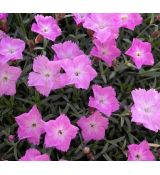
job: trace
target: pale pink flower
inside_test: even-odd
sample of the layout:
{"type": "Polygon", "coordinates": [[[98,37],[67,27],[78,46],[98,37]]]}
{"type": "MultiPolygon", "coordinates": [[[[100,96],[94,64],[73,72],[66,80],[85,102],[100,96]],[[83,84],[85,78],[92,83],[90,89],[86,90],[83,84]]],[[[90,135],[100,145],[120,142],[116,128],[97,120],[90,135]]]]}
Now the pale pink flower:
{"type": "Polygon", "coordinates": [[[113,87],[110,86],[102,88],[101,86],[97,85],[93,85],[92,88],[93,89],[94,97],[90,96],[89,99],[89,104],[87,104],[91,107],[95,108],[109,117],[111,116],[113,112],[117,111],[119,108],[119,103],[116,97],[116,93],[113,87]]]}
{"type": "Polygon", "coordinates": [[[9,37],[3,37],[0,41],[0,63],[4,63],[3,64],[11,60],[15,60],[22,59],[23,57],[22,52],[24,51],[25,47],[25,42],[19,39],[17,39],[9,37]]]}
{"type": "Polygon", "coordinates": [[[103,140],[105,136],[105,131],[107,128],[109,123],[107,118],[103,117],[100,113],[100,112],[97,111],[93,113],[93,114],[86,118],[85,116],[80,118],[77,123],[79,127],[80,127],[82,131],[82,135],[85,141],[95,140],[99,141],[97,140],[103,140]]]}
{"type": "Polygon", "coordinates": [[[119,33],[119,28],[114,20],[113,15],[111,14],[96,13],[92,13],[94,14],[91,14],[86,18],[84,23],[83,24],[84,27],[91,30],[95,32],[94,35],[94,37],[98,39],[102,42],[104,42],[109,38],[116,39],[118,37],[119,33]]]}
{"type": "Polygon", "coordinates": [[[63,62],[62,67],[65,71],[68,78],[68,84],[75,84],[76,89],[77,88],[88,89],[90,83],[97,75],[96,71],[92,68],[91,63],[91,62],[88,56],[84,55],[79,55],[81,56],[76,57],[72,60],[65,60],[65,62],[63,62]]]}
{"type": "Polygon", "coordinates": [[[52,48],[56,54],[54,57],[54,60],[58,60],[69,59],[71,60],[78,56],[82,55],[85,53],[81,50],[80,49],[77,44],[71,41],[65,41],[65,42],[52,45],[52,48]]]}
{"type": "Polygon", "coordinates": [[[141,65],[152,65],[154,64],[154,60],[151,50],[151,44],[148,42],[144,42],[141,40],[137,38],[134,38],[132,42],[132,43],[131,47],[127,50],[125,54],[131,57],[131,58],[135,64],[138,69],[139,69],[143,66],[141,65]]]}
{"type": "Polygon", "coordinates": [[[50,157],[46,154],[41,154],[37,149],[31,148],[27,150],[24,156],[19,159],[19,161],[50,161],[50,157]]]}
{"type": "Polygon", "coordinates": [[[42,117],[35,104],[28,113],[24,113],[16,117],[16,121],[19,127],[18,130],[18,136],[20,140],[27,139],[28,139],[29,142],[35,144],[33,145],[38,145],[40,141],[40,137],[44,132],[44,120],[43,122],[42,117]]]}
{"type": "Polygon", "coordinates": [[[94,39],[93,42],[95,46],[92,49],[90,54],[93,56],[97,57],[103,60],[109,67],[113,65],[112,64],[113,60],[114,60],[118,57],[120,56],[121,52],[117,47],[116,45],[116,41],[113,39],[109,39],[104,42],[102,42],[96,39],[94,39]]]}
{"type": "Polygon", "coordinates": [[[59,150],[65,152],[69,150],[71,140],[75,138],[77,134],[78,130],[78,128],[70,123],[70,122],[69,118],[65,115],[62,114],[57,118],[55,120],[51,120],[46,123],[45,128],[46,133],[45,140],[45,146],[48,147],[54,147],[59,150]]]}
{"type": "Polygon", "coordinates": [[[77,25],[83,24],[84,23],[86,18],[91,14],[89,13],[73,13],[73,17],[77,25]]]}
{"type": "Polygon", "coordinates": [[[115,19],[116,22],[117,20],[117,25],[120,27],[129,28],[127,29],[134,30],[136,26],[141,24],[143,20],[143,19],[140,14],[136,13],[119,13],[117,14],[113,14],[115,19]]]}
{"type": "Polygon", "coordinates": [[[132,115],[132,121],[141,124],[143,124],[144,127],[156,132],[158,132],[159,129],[160,131],[160,94],[154,89],[147,90],[143,89],[136,89],[131,92],[134,103],[134,104],[131,109],[132,115]]]}
{"type": "Polygon", "coordinates": [[[155,158],[153,154],[150,149],[148,142],[144,140],[145,141],[143,141],[139,144],[132,144],[128,146],[128,160],[131,161],[151,161],[155,160],[155,158]]]}
{"type": "Polygon", "coordinates": [[[52,41],[55,41],[56,38],[61,35],[61,30],[58,25],[56,20],[51,16],[36,15],[35,17],[36,23],[33,23],[31,29],[32,31],[37,33],[43,36],[43,37],[48,39],[52,41]]]}
{"type": "Polygon", "coordinates": [[[42,55],[35,57],[33,64],[33,73],[32,71],[29,75],[28,82],[28,86],[35,86],[36,90],[41,94],[45,96],[48,96],[52,90],[56,89],[61,88],[64,86],[65,86],[66,79],[65,74],[61,74],[60,71],[61,68],[59,62],[57,61],[49,61],[47,57],[42,55]]]}
{"type": "Polygon", "coordinates": [[[0,96],[5,95],[9,95],[11,96],[16,94],[16,83],[20,76],[21,72],[22,72],[20,68],[12,66],[10,66],[7,64],[1,64],[0,62],[0,96]]]}

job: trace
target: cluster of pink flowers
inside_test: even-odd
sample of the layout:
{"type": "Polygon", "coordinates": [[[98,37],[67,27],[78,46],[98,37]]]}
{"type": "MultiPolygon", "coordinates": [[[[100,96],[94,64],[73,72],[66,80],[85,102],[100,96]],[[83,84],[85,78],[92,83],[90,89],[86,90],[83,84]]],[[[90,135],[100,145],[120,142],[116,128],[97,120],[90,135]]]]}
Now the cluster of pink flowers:
{"type": "MultiPolygon", "coordinates": [[[[77,44],[71,41],[65,41],[61,43],[54,43],[51,47],[54,52],[54,56],[51,60],[45,55],[39,55],[33,59],[33,71],[29,73],[28,80],[28,87],[34,87],[41,94],[48,97],[52,91],[67,86],[74,85],[75,88],[85,90],[89,89],[91,82],[97,77],[97,71],[93,68],[91,56],[97,57],[102,60],[111,68],[114,60],[121,55],[121,50],[117,48],[116,41],[119,35],[119,29],[123,27],[133,31],[136,26],[142,24],[142,17],[138,14],[87,14],[72,14],[77,25],[81,25],[87,29],[93,31],[93,46],[89,55],[87,55],[81,50],[77,44]]],[[[16,117],[16,121],[18,125],[18,136],[19,140],[27,139],[29,143],[36,145],[40,144],[42,135],[45,135],[44,144],[46,148],[55,148],[60,151],[65,152],[69,150],[72,140],[76,137],[80,128],[84,142],[93,140],[96,141],[105,139],[105,132],[109,125],[109,117],[120,108],[120,103],[117,98],[115,89],[111,85],[103,87],[96,84],[92,84],[93,96],[89,97],[88,107],[95,109],[94,113],[88,116],[82,116],[77,122],[78,127],[72,124],[68,116],[62,114],[53,120],[45,121],[35,104],[31,110],[16,117]]],[[[23,52],[25,48],[25,42],[19,39],[10,37],[2,31],[0,31],[0,96],[7,95],[15,95],[16,91],[16,83],[20,76],[22,71],[21,69],[10,65],[13,62],[23,59],[23,52]]],[[[160,116],[159,112],[160,106],[160,95],[156,90],[152,89],[147,91],[144,89],[136,89],[131,92],[134,103],[131,109],[132,117],[132,121],[143,125],[144,127],[156,132],[160,129],[160,116]]],[[[139,70],[144,65],[154,65],[154,59],[151,50],[151,44],[134,37],[130,48],[124,53],[130,57],[139,70]]],[[[35,18],[36,23],[32,24],[31,30],[44,38],[55,42],[56,38],[60,36],[62,32],[56,20],[51,16],[36,15],[35,18]]],[[[128,146],[128,160],[154,160],[154,156],[150,150],[148,141],[144,141],[138,145],[134,144],[128,146]]],[[[29,148],[20,160],[51,160],[47,154],[41,154],[38,150],[29,148]]],[[[4,14],[0,14],[0,20],[8,17],[4,14]]]]}

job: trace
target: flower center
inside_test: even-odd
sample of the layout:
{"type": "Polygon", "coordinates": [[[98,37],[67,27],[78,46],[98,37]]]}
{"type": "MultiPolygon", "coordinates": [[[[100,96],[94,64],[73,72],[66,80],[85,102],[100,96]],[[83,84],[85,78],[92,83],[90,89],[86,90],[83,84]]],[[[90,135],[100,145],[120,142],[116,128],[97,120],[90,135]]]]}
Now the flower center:
{"type": "Polygon", "coordinates": [[[136,51],[136,56],[139,57],[143,54],[139,51],[136,51]]]}
{"type": "Polygon", "coordinates": [[[16,51],[13,49],[9,49],[9,53],[12,54],[16,51]]]}
{"type": "Polygon", "coordinates": [[[7,81],[8,79],[7,75],[6,77],[5,75],[3,78],[4,81],[7,81]]]}
{"type": "Polygon", "coordinates": [[[90,123],[90,127],[93,128],[95,128],[96,124],[95,126],[95,123],[90,123]]]}
{"type": "Polygon", "coordinates": [[[36,123],[32,123],[32,127],[34,128],[38,125],[36,123]]]}
{"type": "Polygon", "coordinates": [[[122,15],[121,18],[124,22],[128,17],[128,15],[122,15]]]}
{"type": "Polygon", "coordinates": [[[79,76],[80,75],[80,71],[78,70],[76,70],[74,74],[76,75],[74,76],[79,76]]]}
{"type": "Polygon", "coordinates": [[[63,131],[62,130],[58,130],[58,134],[61,135],[63,135],[63,131]]]}
{"type": "Polygon", "coordinates": [[[138,160],[140,160],[140,155],[138,153],[136,156],[137,161],[138,160]]]}

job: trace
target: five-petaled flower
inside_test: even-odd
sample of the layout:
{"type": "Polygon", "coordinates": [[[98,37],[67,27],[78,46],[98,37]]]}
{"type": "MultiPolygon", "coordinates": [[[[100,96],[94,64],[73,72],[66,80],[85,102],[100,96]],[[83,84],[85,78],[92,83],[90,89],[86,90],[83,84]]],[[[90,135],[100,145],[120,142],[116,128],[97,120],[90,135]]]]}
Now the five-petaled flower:
{"type": "Polygon", "coordinates": [[[136,89],[131,92],[134,103],[134,104],[131,108],[132,117],[132,121],[143,125],[144,127],[156,132],[158,132],[159,129],[160,131],[160,94],[154,89],[144,90],[146,89],[136,89]]]}
{"type": "Polygon", "coordinates": [[[137,38],[134,38],[132,42],[132,43],[131,47],[127,50],[125,54],[131,57],[131,58],[135,64],[138,69],[139,69],[143,66],[141,65],[152,65],[154,64],[154,60],[151,50],[151,44],[148,42],[144,42],[141,40],[137,38]]]}
{"type": "Polygon", "coordinates": [[[52,41],[55,41],[56,38],[61,35],[61,30],[58,25],[56,20],[51,16],[36,15],[35,17],[36,23],[33,23],[31,29],[32,31],[37,33],[43,36],[43,37],[52,41]]]}
{"type": "Polygon", "coordinates": [[[37,149],[31,148],[27,150],[24,156],[19,159],[19,161],[49,161],[50,159],[50,157],[46,154],[41,154],[37,149]]]}
{"type": "Polygon", "coordinates": [[[143,141],[139,144],[132,144],[128,146],[128,160],[131,161],[151,161],[155,160],[154,156],[150,149],[148,142],[144,140],[145,141],[143,141]]]}
{"type": "Polygon", "coordinates": [[[111,116],[112,112],[114,112],[118,110],[119,108],[119,103],[116,97],[116,93],[113,87],[110,86],[102,88],[100,85],[93,85],[92,88],[93,89],[94,97],[91,96],[89,99],[89,104],[87,104],[91,107],[95,108],[109,117],[111,116]]]}
{"type": "Polygon", "coordinates": [[[18,130],[18,136],[20,140],[27,139],[28,139],[29,142],[35,144],[33,145],[38,145],[40,141],[40,136],[45,132],[44,127],[45,122],[42,119],[42,117],[35,104],[30,111],[28,113],[24,113],[16,117],[16,121],[19,127],[18,130]]]}
{"type": "Polygon", "coordinates": [[[24,51],[25,47],[25,42],[19,39],[17,39],[9,37],[3,37],[0,41],[0,63],[4,63],[3,64],[11,60],[13,61],[14,60],[22,59],[23,57],[22,52],[24,51]]]}
{"type": "Polygon", "coordinates": [[[97,111],[95,112],[91,115],[89,117],[85,117],[85,116],[80,118],[77,123],[78,125],[82,130],[82,135],[85,141],[95,140],[99,141],[97,140],[103,140],[105,136],[105,131],[107,128],[109,123],[107,118],[103,117],[100,113],[100,112],[97,111]]]}
{"type": "Polygon", "coordinates": [[[12,96],[16,94],[16,83],[19,78],[22,71],[20,68],[12,66],[10,66],[7,64],[1,64],[0,62],[0,96],[4,95],[8,95],[12,96]]]}
{"type": "Polygon", "coordinates": [[[77,134],[78,130],[78,128],[76,126],[72,125],[68,117],[67,116],[62,114],[57,118],[55,120],[51,120],[46,123],[45,126],[46,135],[45,138],[45,145],[47,148],[50,147],[54,147],[59,150],[65,152],[69,150],[71,140],[75,138],[77,134]]]}

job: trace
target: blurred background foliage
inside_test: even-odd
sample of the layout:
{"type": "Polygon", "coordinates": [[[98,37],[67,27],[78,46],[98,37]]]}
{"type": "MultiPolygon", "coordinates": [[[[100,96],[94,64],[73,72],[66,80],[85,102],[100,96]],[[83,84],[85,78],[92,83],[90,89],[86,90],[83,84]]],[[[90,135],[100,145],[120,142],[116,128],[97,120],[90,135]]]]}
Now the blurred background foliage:
{"type": "MultiPolygon", "coordinates": [[[[33,23],[35,14],[9,14],[8,23],[8,34],[13,37],[23,39],[26,43],[26,47],[23,60],[21,60],[11,65],[19,66],[22,68],[23,72],[17,84],[17,91],[16,95],[11,97],[7,96],[0,97],[0,160],[17,160],[24,155],[26,150],[31,147],[38,148],[41,152],[50,154],[52,160],[58,160],[62,159],[69,160],[127,160],[126,153],[128,144],[138,143],[145,139],[152,144],[152,150],[157,160],[160,160],[160,150],[158,146],[160,143],[160,133],[155,133],[133,123],[131,123],[130,112],[130,108],[132,104],[131,95],[131,91],[136,88],[154,88],[158,90],[160,89],[160,37],[160,14],[142,14],[143,20],[143,24],[136,27],[135,31],[131,31],[127,29],[121,28],[119,37],[117,41],[117,46],[122,52],[121,56],[114,62],[114,66],[110,68],[107,67],[104,62],[93,58],[93,66],[98,73],[98,75],[91,84],[99,84],[103,86],[112,85],[116,90],[118,99],[121,104],[120,109],[109,118],[110,122],[109,127],[106,131],[106,135],[105,140],[96,142],[92,141],[85,143],[82,138],[81,134],[79,133],[75,140],[72,141],[69,151],[66,153],[62,153],[54,149],[45,149],[44,144],[44,138],[42,135],[40,145],[36,146],[29,144],[26,140],[22,141],[19,141],[16,134],[17,130],[17,125],[15,121],[15,116],[22,114],[20,113],[28,112],[34,104],[36,104],[45,121],[56,118],[61,113],[66,113],[74,125],[82,115],[89,115],[90,111],[88,107],[88,101],[89,97],[92,93],[91,87],[87,90],[79,90],[72,86],[68,86],[62,89],[56,90],[51,93],[48,98],[41,95],[33,88],[28,88],[27,83],[28,74],[32,71],[32,66],[33,58],[40,54],[45,54],[52,60],[54,53],[51,48],[52,42],[44,39],[41,43],[35,45],[34,41],[36,34],[31,31],[31,24],[33,23]],[[144,67],[140,70],[136,70],[129,57],[125,56],[124,53],[129,47],[134,37],[137,37],[152,43],[152,50],[155,60],[155,65],[151,67],[144,67]],[[84,147],[90,147],[90,155],[84,154],[84,147]],[[9,135],[14,135],[13,141],[8,140],[9,135]]],[[[62,30],[62,35],[56,39],[56,43],[62,42],[67,40],[71,40],[77,43],[86,54],[89,54],[92,47],[93,46],[91,36],[90,38],[87,30],[82,27],[77,27],[73,19],[71,14],[44,14],[53,16],[59,21],[59,25],[62,30]]]]}

